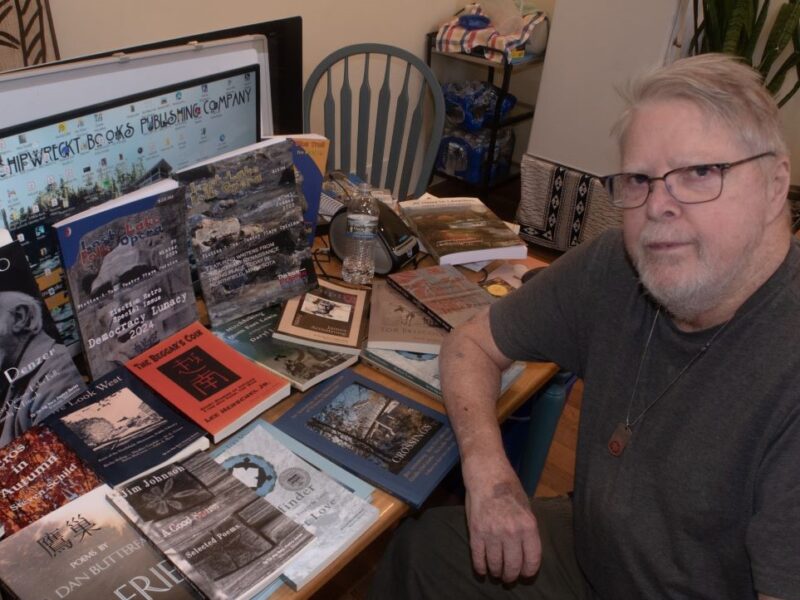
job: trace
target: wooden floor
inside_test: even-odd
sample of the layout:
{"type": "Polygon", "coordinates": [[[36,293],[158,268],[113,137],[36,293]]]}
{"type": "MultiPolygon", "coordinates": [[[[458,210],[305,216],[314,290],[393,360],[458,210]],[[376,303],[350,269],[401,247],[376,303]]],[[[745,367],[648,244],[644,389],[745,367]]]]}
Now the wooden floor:
{"type": "MultiPolygon", "coordinates": [[[[573,388],[565,406],[554,436],[543,472],[535,495],[544,497],[564,494],[572,490],[575,459],[575,448],[583,388],[582,382],[578,381],[573,388]]],[[[314,596],[314,600],[361,600],[365,598],[378,561],[382,555],[390,536],[386,535],[380,538],[325,587],[314,596]]],[[[456,494],[441,490],[433,500],[433,504],[447,504],[462,501],[456,494]]]]}

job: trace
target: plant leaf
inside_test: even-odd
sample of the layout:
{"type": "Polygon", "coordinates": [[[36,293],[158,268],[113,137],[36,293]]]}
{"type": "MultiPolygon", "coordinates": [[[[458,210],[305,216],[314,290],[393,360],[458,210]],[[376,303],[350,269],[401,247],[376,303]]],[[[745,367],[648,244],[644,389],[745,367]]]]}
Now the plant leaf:
{"type": "Polygon", "coordinates": [[[752,21],[753,17],[751,0],[736,0],[727,23],[722,49],[724,53],[742,56],[747,45],[746,31],[752,28],[752,21]]]}
{"type": "Polygon", "coordinates": [[[766,85],[769,92],[774,96],[778,94],[785,80],[787,73],[793,68],[800,65],[800,53],[794,51],[784,62],[766,85]]]}
{"type": "Polygon", "coordinates": [[[781,6],[772,28],[768,37],[759,70],[765,78],[766,78],[775,61],[791,40],[800,20],[800,4],[791,3],[793,4],[786,3],[781,6]]]}
{"type": "Polygon", "coordinates": [[[706,0],[704,3],[704,16],[705,32],[703,40],[703,50],[706,52],[716,52],[721,51],[721,47],[722,43],[720,17],[715,0],[706,0]]]}
{"type": "Polygon", "coordinates": [[[791,90],[778,102],[778,107],[781,108],[795,94],[800,88],[800,78],[795,84],[791,90]]]}
{"type": "Polygon", "coordinates": [[[755,48],[761,35],[765,23],[769,8],[770,0],[764,0],[759,12],[748,40],[748,43],[744,51],[744,56],[749,58],[749,64],[752,66],[756,61],[754,56],[755,48]]]}

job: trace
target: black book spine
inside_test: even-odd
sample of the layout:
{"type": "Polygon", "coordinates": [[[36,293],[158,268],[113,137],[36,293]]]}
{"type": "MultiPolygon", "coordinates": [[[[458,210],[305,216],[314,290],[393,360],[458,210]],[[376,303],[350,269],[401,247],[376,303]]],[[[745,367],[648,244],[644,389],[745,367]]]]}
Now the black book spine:
{"type": "Polygon", "coordinates": [[[390,286],[416,305],[428,315],[440,326],[444,328],[448,332],[452,330],[452,326],[445,321],[415,296],[408,291],[398,283],[390,276],[386,279],[390,286]]]}

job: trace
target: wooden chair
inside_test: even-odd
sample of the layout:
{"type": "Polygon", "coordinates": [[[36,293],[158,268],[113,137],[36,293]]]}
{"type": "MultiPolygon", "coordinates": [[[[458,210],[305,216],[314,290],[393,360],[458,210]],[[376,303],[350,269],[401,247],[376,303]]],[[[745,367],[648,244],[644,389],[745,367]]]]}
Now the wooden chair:
{"type": "Polygon", "coordinates": [[[303,126],[305,133],[311,130],[311,106],[318,87],[324,90],[323,105],[324,135],[331,141],[327,169],[356,174],[376,188],[388,188],[401,200],[423,194],[429,182],[442,134],[445,115],[444,99],[439,83],[429,68],[421,59],[402,49],[382,44],[365,43],[348,46],[334,52],[324,59],[310,75],[303,92],[303,126]],[[432,107],[432,113],[426,114],[426,103],[432,107]],[[358,95],[356,103],[353,98],[355,87],[358,95]],[[318,86],[324,77],[325,85],[318,86]]]}

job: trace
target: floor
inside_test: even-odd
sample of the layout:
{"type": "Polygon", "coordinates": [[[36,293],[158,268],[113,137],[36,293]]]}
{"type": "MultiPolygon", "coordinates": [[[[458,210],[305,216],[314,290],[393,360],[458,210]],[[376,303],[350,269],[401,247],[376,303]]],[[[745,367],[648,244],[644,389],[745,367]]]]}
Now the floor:
{"type": "MultiPolygon", "coordinates": [[[[563,494],[573,489],[575,449],[583,387],[579,380],[573,388],[565,406],[555,434],[539,484],[535,496],[551,496],[563,494]]],[[[391,536],[391,530],[375,542],[314,596],[314,600],[364,600],[377,564],[391,536]]],[[[513,222],[520,192],[518,179],[491,191],[487,203],[499,217],[513,222]]],[[[454,474],[450,479],[446,480],[424,506],[464,503],[459,491],[458,475],[454,474]]],[[[441,181],[428,188],[432,194],[443,197],[475,195],[474,190],[469,190],[452,181],[441,181]]],[[[550,263],[559,254],[549,250],[531,249],[531,254],[550,263]]]]}

